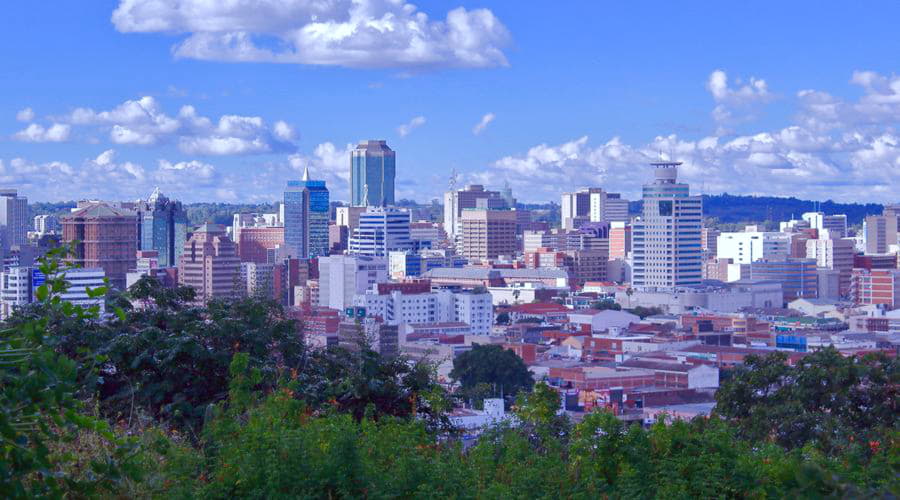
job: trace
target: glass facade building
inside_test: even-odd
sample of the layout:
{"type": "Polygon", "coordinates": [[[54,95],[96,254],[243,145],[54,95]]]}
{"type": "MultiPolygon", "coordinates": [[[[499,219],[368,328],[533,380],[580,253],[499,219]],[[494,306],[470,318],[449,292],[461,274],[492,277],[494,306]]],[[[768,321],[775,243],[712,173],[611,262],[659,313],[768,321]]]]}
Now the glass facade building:
{"type": "Polygon", "coordinates": [[[690,196],[688,183],[676,183],[678,162],[655,162],[654,183],[645,184],[643,188],[643,208],[642,217],[634,223],[632,235],[633,255],[633,285],[637,287],[653,287],[668,288],[682,286],[701,285],[702,265],[701,235],[702,229],[702,197],[690,196]]]}
{"type": "Polygon", "coordinates": [[[156,188],[148,199],[146,205],[142,205],[139,215],[139,250],[158,252],[158,263],[160,267],[177,267],[185,245],[188,223],[188,217],[180,202],[168,199],[156,188]]]}
{"type": "Polygon", "coordinates": [[[395,190],[396,156],[394,151],[389,148],[384,140],[369,140],[358,144],[357,148],[351,153],[351,206],[389,206],[395,204],[395,190]]]}
{"type": "Polygon", "coordinates": [[[329,193],[325,181],[309,180],[308,168],[304,174],[303,180],[297,181],[288,181],[283,197],[284,211],[284,240],[285,246],[291,256],[295,258],[312,258],[328,255],[329,251],[328,225],[329,221],[329,193]]]}

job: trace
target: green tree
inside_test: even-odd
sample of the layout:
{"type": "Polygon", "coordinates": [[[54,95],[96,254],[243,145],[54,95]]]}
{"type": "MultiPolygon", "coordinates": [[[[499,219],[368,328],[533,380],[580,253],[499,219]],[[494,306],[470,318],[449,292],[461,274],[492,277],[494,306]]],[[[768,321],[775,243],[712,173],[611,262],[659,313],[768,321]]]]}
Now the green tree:
{"type": "Polygon", "coordinates": [[[453,361],[453,368],[450,373],[450,377],[461,384],[463,394],[481,384],[489,384],[494,390],[494,396],[504,395],[512,398],[521,390],[530,390],[534,383],[528,368],[519,356],[513,352],[498,345],[487,345],[473,344],[472,349],[457,356],[453,361]]]}

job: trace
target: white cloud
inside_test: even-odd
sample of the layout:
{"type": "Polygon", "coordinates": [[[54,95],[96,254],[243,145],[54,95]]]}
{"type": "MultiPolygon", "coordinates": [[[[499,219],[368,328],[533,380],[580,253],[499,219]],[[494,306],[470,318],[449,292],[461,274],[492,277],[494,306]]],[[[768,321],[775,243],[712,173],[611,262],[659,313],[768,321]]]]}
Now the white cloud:
{"type": "Polygon", "coordinates": [[[425,117],[421,116],[416,116],[407,123],[399,126],[397,129],[398,134],[402,137],[409,135],[412,131],[426,123],[425,117]]]}
{"type": "Polygon", "coordinates": [[[69,125],[56,123],[46,128],[36,123],[32,123],[22,130],[14,134],[13,139],[26,142],[66,142],[69,138],[71,128],[69,125]]]}
{"type": "Polygon", "coordinates": [[[798,119],[808,128],[825,131],[842,128],[865,127],[881,127],[900,123],[900,76],[893,75],[889,77],[870,71],[855,71],[852,76],[850,82],[863,88],[864,94],[857,102],[849,102],[833,96],[827,92],[809,89],[799,91],[797,95],[801,108],[798,119]]]}
{"type": "Polygon", "coordinates": [[[742,121],[746,121],[753,118],[752,111],[753,106],[770,101],[773,97],[765,80],[752,77],[745,83],[738,79],[735,87],[730,86],[728,77],[725,71],[718,69],[712,72],[707,79],[706,88],[711,94],[716,104],[711,114],[713,118],[719,125],[716,135],[724,135],[730,132],[727,125],[742,121]],[[741,116],[737,116],[739,111],[741,116]]]}
{"type": "Polygon", "coordinates": [[[33,121],[35,117],[35,112],[29,107],[27,107],[17,112],[16,117],[17,120],[23,122],[29,122],[33,121]]]}
{"type": "MultiPolygon", "coordinates": [[[[157,100],[150,95],[134,100],[129,100],[109,110],[99,111],[89,108],[77,108],[60,120],[79,126],[93,126],[108,131],[110,143],[124,145],[153,145],[166,142],[175,141],[183,153],[202,155],[224,155],[249,154],[293,151],[296,147],[294,143],[297,134],[293,127],[284,121],[278,120],[270,127],[261,116],[222,115],[215,124],[210,118],[200,115],[192,105],[181,106],[176,117],[166,114],[157,100]]],[[[67,131],[70,125],[59,125],[67,131]]]]}
{"type": "Polygon", "coordinates": [[[508,65],[503,50],[510,38],[507,29],[489,9],[467,10],[461,7],[451,10],[443,21],[434,21],[412,4],[399,0],[341,0],[319,1],[297,0],[232,0],[224,3],[205,0],[121,0],[112,15],[112,22],[118,31],[126,33],[146,33],[189,34],[173,48],[176,57],[218,61],[291,63],[353,67],[427,68],[432,67],[487,67],[508,65]]]}
{"type": "Polygon", "coordinates": [[[478,135],[484,131],[487,127],[495,118],[495,113],[488,113],[483,115],[479,122],[473,127],[472,132],[473,134],[478,135]]]}

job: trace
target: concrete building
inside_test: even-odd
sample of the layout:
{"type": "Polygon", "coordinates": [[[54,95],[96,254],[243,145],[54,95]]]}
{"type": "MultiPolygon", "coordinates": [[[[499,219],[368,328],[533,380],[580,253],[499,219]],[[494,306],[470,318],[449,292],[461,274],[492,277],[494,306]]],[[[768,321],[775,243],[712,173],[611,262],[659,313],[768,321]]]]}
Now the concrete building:
{"type": "Polygon", "coordinates": [[[574,230],[580,227],[584,222],[628,222],[628,201],[624,199],[617,193],[609,193],[600,188],[586,188],[575,192],[563,193],[561,200],[561,227],[565,230],[574,230]]]}
{"type": "Polygon", "coordinates": [[[31,267],[18,266],[8,268],[4,271],[0,272],[0,320],[4,320],[10,317],[16,308],[24,306],[33,301],[33,292],[32,279],[35,269],[31,267]]]}
{"type": "Polygon", "coordinates": [[[388,281],[388,263],[385,257],[337,255],[318,258],[319,286],[319,301],[317,305],[343,311],[347,307],[352,306],[354,296],[363,293],[373,285],[388,281]]]}
{"type": "Polygon", "coordinates": [[[851,299],[858,305],[882,305],[890,309],[900,308],[900,269],[869,270],[861,269],[853,269],[852,274],[851,299]]]}
{"type": "Polygon", "coordinates": [[[444,229],[450,241],[455,242],[460,233],[462,213],[467,209],[474,209],[501,210],[510,208],[500,192],[487,190],[481,185],[469,185],[461,190],[452,190],[445,193],[444,198],[444,229]]]}
{"type": "Polygon", "coordinates": [[[365,206],[343,206],[335,208],[335,223],[339,226],[347,227],[349,234],[358,227],[360,213],[361,214],[366,211],[367,207],[365,206]]]}
{"type": "Polygon", "coordinates": [[[368,209],[359,215],[358,227],[353,231],[349,241],[348,252],[352,255],[387,256],[390,252],[411,250],[413,245],[410,235],[410,214],[406,210],[390,207],[368,207],[368,209]]]}
{"type": "Polygon", "coordinates": [[[462,322],[468,325],[473,335],[489,335],[493,322],[492,301],[490,293],[453,292],[446,290],[422,293],[406,293],[396,290],[385,293],[369,289],[365,294],[359,294],[354,297],[354,306],[364,308],[367,316],[380,317],[387,325],[401,325],[428,323],[462,322]]]}
{"type": "Polygon", "coordinates": [[[495,259],[502,255],[515,255],[517,251],[516,226],[516,218],[514,212],[507,210],[467,209],[462,212],[460,219],[460,226],[459,243],[457,247],[459,254],[471,260],[484,260],[495,259]]]}
{"type": "Polygon", "coordinates": [[[732,263],[741,264],[749,264],[756,260],[779,260],[787,258],[790,252],[791,234],[776,232],[754,232],[729,232],[721,233],[717,238],[716,251],[715,256],[719,259],[730,259],[732,263]]]}
{"type": "Polygon", "coordinates": [[[718,254],[718,239],[721,233],[720,231],[711,228],[703,227],[701,231],[701,249],[703,252],[704,261],[716,258],[718,254]]]}
{"type": "Polygon", "coordinates": [[[185,243],[188,227],[188,220],[187,215],[180,202],[170,199],[163,195],[157,186],[145,202],[139,203],[138,215],[140,227],[139,238],[139,250],[146,251],[156,251],[158,255],[158,263],[160,267],[177,267],[179,259],[185,243]]]}
{"type": "Polygon", "coordinates": [[[329,222],[329,193],[324,181],[310,180],[308,166],[304,172],[302,180],[298,181],[288,181],[284,193],[283,204],[284,244],[291,257],[305,259],[329,254],[328,226],[329,222]]]}
{"type": "Polygon", "coordinates": [[[815,229],[819,231],[828,230],[828,237],[833,238],[845,238],[847,235],[847,216],[842,214],[836,215],[827,215],[822,212],[809,212],[802,214],[802,219],[808,223],[811,229],[815,229]]]}
{"type": "Polygon", "coordinates": [[[274,273],[275,265],[271,263],[241,262],[241,280],[245,285],[245,292],[248,297],[254,297],[266,299],[274,299],[274,273]]]}
{"type": "Polygon", "coordinates": [[[350,177],[352,206],[390,206],[395,204],[396,153],[382,140],[367,140],[359,143],[351,153],[351,166],[350,177]]]}
{"type": "Polygon", "coordinates": [[[73,245],[73,256],[67,259],[80,268],[102,268],[112,287],[124,289],[126,282],[126,274],[135,267],[138,238],[138,221],[136,213],[129,210],[114,207],[102,202],[86,203],[61,219],[63,230],[62,241],[73,245]]]}
{"type": "Polygon", "coordinates": [[[807,258],[815,260],[818,267],[839,271],[839,292],[843,296],[849,293],[850,285],[850,276],[854,261],[855,246],[852,240],[848,239],[823,239],[807,240],[807,258]]]}
{"type": "Polygon", "coordinates": [[[34,231],[39,235],[45,235],[59,232],[61,228],[58,217],[53,215],[45,214],[43,215],[34,216],[34,231]]]}
{"type": "Polygon", "coordinates": [[[207,223],[196,229],[186,243],[179,267],[179,284],[195,288],[197,303],[204,303],[213,299],[238,297],[244,292],[241,280],[241,267],[236,246],[227,235],[224,226],[207,223]]]}
{"type": "Polygon", "coordinates": [[[725,313],[737,312],[745,308],[765,308],[780,307],[784,301],[781,283],[773,280],[750,279],[726,283],[711,282],[705,285],[667,289],[655,289],[633,290],[630,295],[626,292],[616,292],[616,302],[627,308],[640,307],[658,307],[671,314],[679,314],[697,309],[725,313]]]}
{"type": "Polygon", "coordinates": [[[449,255],[445,252],[437,250],[423,250],[419,252],[404,251],[395,251],[389,253],[389,269],[391,279],[400,280],[410,277],[417,277],[433,269],[440,268],[462,268],[469,262],[464,257],[453,255],[449,255]]]}
{"type": "Polygon", "coordinates": [[[348,227],[346,226],[334,224],[329,224],[329,254],[339,254],[343,253],[348,249],[349,243],[349,236],[350,232],[348,227]]]}
{"type": "Polygon", "coordinates": [[[239,257],[242,262],[250,262],[262,264],[267,262],[270,252],[277,248],[285,246],[284,235],[285,228],[277,226],[275,227],[244,227],[238,233],[237,241],[238,247],[239,257]]]}
{"type": "Polygon", "coordinates": [[[754,261],[750,266],[752,279],[771,280],[781,283],[785,303],[798,298],[816,298],[818,289],[816,260],[810,259],[799,259],[789,258],[784,260],[771,261],[765,260],[754,261]]]}
{"type": "Polygon", "coordinates": [[[899,244],[898,234],[900,234],[900,218],[895,215],[873,215],[865,217],[863,236],[864,234],[865,250],[865,254],[884,254],[891,251],[891,247],[899,244]]]}
{"type": "Polygon", "coordinates": [[[611,222],[609,232],[609,259],[625,259],[631,251],[632,229],[628,223],[624,222],[611,222]]]}
{"type": "Polygon", "coordinates": [[[87,288],[94,289],[106,286],[104,279],[107,277],[103,268],[73,268],[62,271],[62,277],[67,283],[67,289],[60,295],[60,299],[85,308],[97,307],[101,315],[105,313],[105,297],[90,297],[87,292],[87,288]]]}
{"type": "Polygon", "coordinates": [[[701,283],[702,267],[701,232],[702,228],[702,197],[690,196],[688,184],[677,182],[677,168],[680,162],[661,161],[654,163],[654,182],[643,185],[643,216],[633,224],[633,258],[632,281],[635,287],[671,287],[697,285],[701,283]]]}
{"type": "Polygon", "coordinates": [[[0,189],[0,256],[5,255],[11,246],[19,246],[27,244],[27,234],[29,225],[29,221],[27,220],[28,204],[27,198],[18,195],[17,190],[13,189],[0,189]]]}

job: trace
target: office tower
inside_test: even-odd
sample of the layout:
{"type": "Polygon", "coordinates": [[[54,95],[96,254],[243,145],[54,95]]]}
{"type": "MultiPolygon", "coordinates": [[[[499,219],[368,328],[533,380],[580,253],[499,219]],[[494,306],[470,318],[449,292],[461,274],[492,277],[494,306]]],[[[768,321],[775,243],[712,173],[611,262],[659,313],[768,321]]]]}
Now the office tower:
{"type": "Polygon", "coordinates": [[[495,259],[502,255],[515,255],[517,250],[516,227],[516,217],[514,211],[504,210],[492,210],[477,208],[463,210],[460,219],[460,241],[457,247],[458,252],[465,257],[472,260],[482,260],[495,259]]]}
{"type": "Polygon", "coordinates": [[[716,258],[718,246],[718,238],[721,233],[720,231],[705,227],[701,230],[701,248],[704,260],[711,260],[716,258]]]}
{"type": "MultiPolygon", "coordinates": [[[[897,246],[899,241],[898,237],[900,226],[900,217],[893,215],[875,215],[871,216],[867,216],[864,221],[865,254],[883,254],[891,251],[891,246],[897,246]]],[[[889,212],[886,207],[885,212],[889,212]]]]}
{"type": "MultiPolygon", "coordinates": [[[[229,236],[234,242],[239,244],[240,238],[240,232],[245,228],[263,227],[267,228],[276,227],[282,227],[281,217],[281,213],[234,213],[231,229],[231,233],[229,236]]],[[[281,208],[284,204],[279,204],[281,208]]]]}
{"type": "Polygon", "coordinates": [[[799,298],[816,298],[818,287],[816,261],[812,259],[801,259],[790,258],[776,261],[760,260],[755,261],[750,264],[750,278],[756,280],[773,280],[781,283],[785,302],[789,302],[799,298]]]}
{"type": "Polygon", "coordinates": [[[386,256],[392,251],[403,251],[410,250],[413,245],[410,235],[410,215],[408,211],[391,207],[369,207],[359,217],[359,223],[349,240],[349,253],[355,255],[386,256]]]}
{"type": "Polygon", "coordinates": [[[820,239],[807,240],[807,258],[815,260],[818,267],[839,271],[839,293],[843,296],[849,293],[851,271],[853,267],[855,249],[853,240],[847,239],[820,239]]]}
{"type": "Polygon", "coordinates": [[[246,288],[245,292],[248,297],[254,297],[269,300],[274,299],[274,273],[275,265],[270,263],[245,262],[241,262],[241,279],[246,288]]]}
{"type": "Polygon", "coordinates": [[[572,230],[580,226],[581,224],[590,220],[591,208],[590,189],[583,189],[578,191],[570,193],[563,193],[561,197],[561,228],[565,230],[572,230]]]}
{"type": "Polygon", "coordinates": [[[63,230],[62,241],[73,245],[73,255],[67,259],[79,267],[103,269],[112,286],[123,290],[126,283],[126,274],[135,267],[138,238],[138,221],[136,213],[122,208],[115,208],[103,202],[91,202],[61,218],[63,230]]]}
{"type": "Polygon", "coordinates": [[[355,150],[351,152],[351,206],[364,206],[375,205],[386,206],[395,204],[396,153],[388,147],[385,140],[371,140],[360,142],[355,150]]]}
{"type": "Polygon", "coordinates": [[[508,181],[504,181],[504,186],[501,192],[501,196],[504,200],[509,208],[516,208],[517,200],[513,196],[512,190],[510,186],[508,181]]]}
{"type": "Polygon", "coordinates": [[[43,215],[34,216],[34,231],[39,235],[43,235],[58,232],[61,228],[58,217],[52,215],[47,214],[43,215]]]}
{"type": "Polygon", "coordinates": [[[179,258],[183,250],[186,239],[188,223],[187,215],[180,202],[169,199],[163,195],[157,186],[145,203],[140,204],[138,214],[140,226],[139,243],[139,250],[158,252],[158,263],[160,267],[177,267],[179,258]]]}
{"type": "Polygon", "coordinates": [[[690,196],[688,183],[677,183],[677,168],[681,162],[661,161],[650,164],[654,167],[654,182],[643,185],[643,208],[642,217],[633,223],[632,241],[634,261],[632,275],[633,285],[639,287],[671,287],[697,285],[701,283],[702,267],[701,234],[702,226],[702,197],[690,196]]]}
{"type": "Polygon", "coordinates": [[[827,215],[822,212],[809,212],[802,214],[802,219],[809,223],[811,229],[815,229],[819,231],[828,230],[828,238],[844,238],[847,234],[847,216],[842,214],[836,215],[827,215]]]}
{"type": "Polygon", "coordinates": [[[486,190],[483,185],[469,185],[461,190],[452,190],[445,193],[444,198],[444,229],[450,241],[454,243],[460,232],[460,218],[463,211],[467,209],[477,208],[495,210],[510,208],[499,192],[486,190]]]}
{"type": "Polygon", "coordinates": [[[386,257],[332,255],[318,258],[319,288],[319,306],[340,310],[353,305],[353,297],[364,292],[374,284],[388,281],[388,262],[386,257]]]}
{"type": "Polygon", "coordinates": [[[196,229],[185,244],[179,267],[179,284],[192,287],[196,290],[196,301],[201,304],[216,298],[232,298],[244,293],[240,282],[241,274],[240,262],[235,245],[227,235],[224,226],[207,223],[196,229]]]}
{"type": "Polygon", "coordinates": [[[329,254],[338,254],[342,253],[348,249],[349,241],[349,228],[346,226],[334,224],[329,224],[329,254]]]}
{"type": "Polygon", "coordinates": [[[858,305],[882,305],[889,309],[894,309],[900,307],[900,270],[894,269],[875,269],[871,270],[861,269],[853,269],[852,274],[851,299],[858,305]]]}
{"type": "Polygon", "coordinates": [[[24,266],[15,266],[5,270],[0,269],[0,304],[0,321],[10,317],[16,308],[29,304],[33,301],[33,290],[32,279],[35,268],[24,266]]]}
{"type": "Polygon", "coordinates": [[[790,252],[791,240],[791,235],[787,233],[775,232],[762,232],[753,231],[749,232],[723,232],[717,238],[715,257],[719,259],[730,259],[732,263],[743,264],[748,264],[754,261],[763,259],[776,260],[787,258],[790,252]]]}
{"type": "Polygon", "coordinates": [[[94,289],[105,286],[104,278],[108,277],[103,268],[86,268],[79,268],[67,269],[61,273],[61,277],[66,281],[68,285],[66,289],[60,296],[61,300],[86,308],[97,306],[101,315],[105,312],[105,297],[91,297],[87,292],[87,288],[94,289]]]}
{"type": "Polygon", "coordinates": [[[306,259],[328,254],[329,194],[324,181],[309,180],[308,166],[304,172],[303,179],[299,181],[288,181],[284,196],[283,206],[284,240],[286,249],[292,257],[306,259]]]}
{"type": "Polygon", "coordinates": [[[0,258],[8,252],[11,246],[20,246],[27,243],[27,233],[29,225],[27,219],[28,203],[26,198],[18,195],[16,189],[0,189],[0,258]]]}

